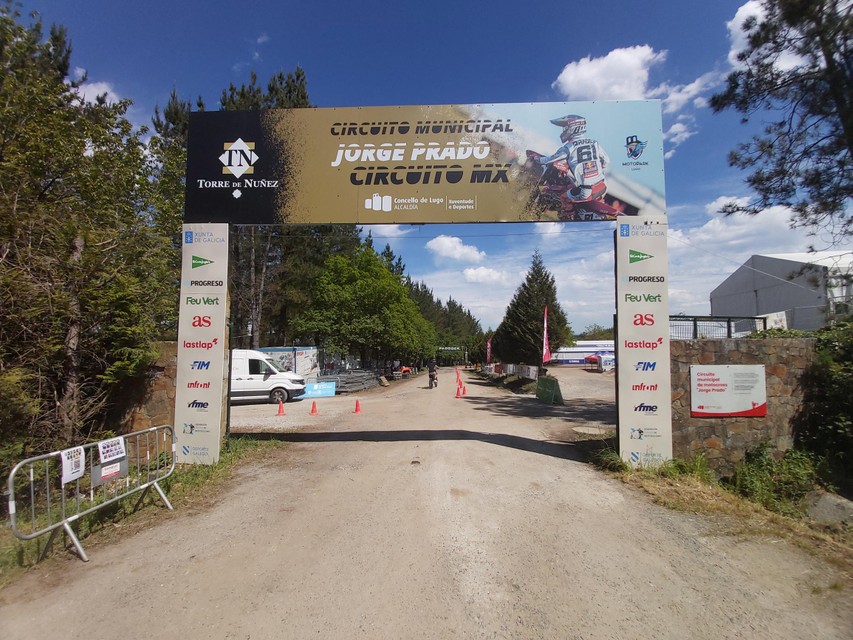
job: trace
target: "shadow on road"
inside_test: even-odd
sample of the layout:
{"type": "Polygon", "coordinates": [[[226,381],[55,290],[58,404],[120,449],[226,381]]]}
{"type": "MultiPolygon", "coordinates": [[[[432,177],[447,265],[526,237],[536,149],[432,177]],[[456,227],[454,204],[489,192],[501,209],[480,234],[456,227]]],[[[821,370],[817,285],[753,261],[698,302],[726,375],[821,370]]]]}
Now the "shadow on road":
{"type": "Polygon", "coordinates": [[[466,396],[465,401],[473,405],[475,410],[492,412],[499,415],[531,417],[536,418],[556,418],[575,423],[598,423],[602,426],[611,426],[615,428],[617,421],[617,414],[615,402],[605,400],[589,399],[567,399],[564,405],[552,405],[531,398],[531,402],[519,402],[518,396],[494,397],[478,397],[466,396]]]}
{"type": "Polygon", "coordinates": [[[231,433],[232,438],[264,440],[276,440],[303,443],[354,442],[358,441],[371,442],[444,441],[469,441],[473,440],[533,453],[580,462],[588,462],[594,452],[609,445],[609,440],[589,440],[574,442],[557,442],[540,440],[514,435],[487,433],[464,430],[395,430],[391,431],[351,431],[280,433],[274,432],[231,433]]]}

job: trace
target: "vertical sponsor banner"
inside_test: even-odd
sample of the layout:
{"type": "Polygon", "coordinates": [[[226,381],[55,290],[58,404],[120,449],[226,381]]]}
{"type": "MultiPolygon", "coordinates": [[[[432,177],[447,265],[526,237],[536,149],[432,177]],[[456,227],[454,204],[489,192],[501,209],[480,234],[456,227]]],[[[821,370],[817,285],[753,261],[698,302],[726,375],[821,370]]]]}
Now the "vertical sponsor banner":
{"type": "Polygon", "coordinates": [[[228,273],[228,224],[184,224],[183,229],[182,256],[182,272],[180,294],[175,405],[175,432],[177,463],[216,464],[220,452],[225,372],[227,279],[228,273]]]}
{"type": "Polygon", "coordinates": [[[651,218],[635,222],[619,222],[616,231],[616,282],[618,339],[616,344],[618,397],[619,445],[622,458],[633,466],[653,466],[672,458],[670,355],[668,309],[667,223],[664,218],[651,218]]]}

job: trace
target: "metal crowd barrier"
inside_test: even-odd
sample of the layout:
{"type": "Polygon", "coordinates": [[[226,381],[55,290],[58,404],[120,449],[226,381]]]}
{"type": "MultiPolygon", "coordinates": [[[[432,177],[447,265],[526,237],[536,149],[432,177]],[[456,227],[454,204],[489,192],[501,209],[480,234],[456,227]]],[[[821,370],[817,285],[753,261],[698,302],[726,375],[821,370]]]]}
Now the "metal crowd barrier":
{"type": "Polygon", "coordinates": [[[174,431],[171,426],[163,425],[100,442],[91,443],[26,459],[14,466],[8,478],[9,516],[11,530],[20,540],[31,540],[50,532],[50,537],[39,559],[45,558],[57,534],[62,530],[70,537],[80,559],[87,562],[88,558],[71,524],[80,518],[129,496],[141,492],[133,510],[137,510],[150,489],[154,488],[167,508],[174,509],[158,483],[170,476],[175,468],[175,450],[174,431]]]}

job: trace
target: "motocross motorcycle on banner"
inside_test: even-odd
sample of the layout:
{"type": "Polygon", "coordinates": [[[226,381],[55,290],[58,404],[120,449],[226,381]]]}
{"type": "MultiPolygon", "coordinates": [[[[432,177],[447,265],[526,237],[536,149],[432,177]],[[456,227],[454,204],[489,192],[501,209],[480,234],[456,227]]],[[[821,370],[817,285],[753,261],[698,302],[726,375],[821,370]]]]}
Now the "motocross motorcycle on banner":
{"type": "MultiPolygon", "coordinates": [[[[563,159],[543,166],[541,175],[534,191],[531,195],[529,206],[534,209],[555,211],[560,221],[612,221],[624,213],[605,202],[606,186],[604,181],[595,184],[588,198],[579,200],[573,199],[571,195],[579,193],[579,188],[571,172],[567,161],[563,159]]],[[[529,163],[536,167],[541,166],[539,159],[545,155],[528,149],[526,153],[529,163]]]]}

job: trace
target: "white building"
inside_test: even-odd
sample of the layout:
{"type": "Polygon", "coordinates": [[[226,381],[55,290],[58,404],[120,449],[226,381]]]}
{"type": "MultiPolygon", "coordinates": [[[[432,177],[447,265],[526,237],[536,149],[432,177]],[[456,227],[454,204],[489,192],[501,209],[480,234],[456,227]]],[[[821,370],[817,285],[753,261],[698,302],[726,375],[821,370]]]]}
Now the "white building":
{"type": "Polygon", "coordinates": [[[754,255],[710,293],[711,315],[716,316],[760,316],[785,313],[786,328],[809,330],[820,328],[837,318],[853,313],[852,297],[853,287],[853,250],[828,252],[764,255],[754,255]]]}

